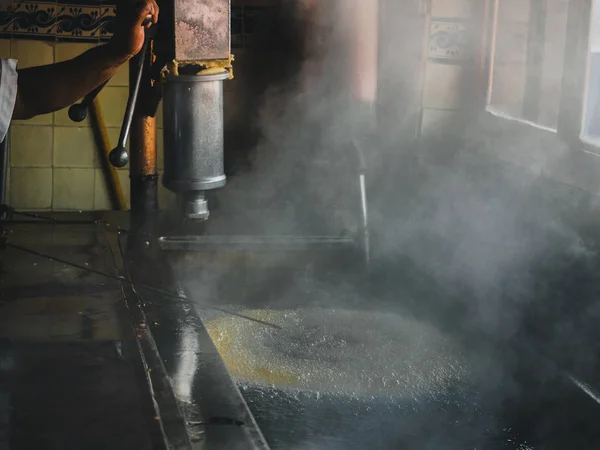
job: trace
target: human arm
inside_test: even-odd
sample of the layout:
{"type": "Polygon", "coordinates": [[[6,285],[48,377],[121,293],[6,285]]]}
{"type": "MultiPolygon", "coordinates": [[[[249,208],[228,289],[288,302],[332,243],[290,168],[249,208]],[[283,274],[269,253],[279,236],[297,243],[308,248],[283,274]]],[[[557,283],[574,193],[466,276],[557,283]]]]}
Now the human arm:
{"type": "Polygon", "coordinates": [[[25,119],[59,110],[72,104],[112,77],[120,68],[141,50],[144,40],[144,19],[151,16],[151,23],[145,26],[150,26],[158,21],[158,7],[155,0],[138,0],[133,4],[128,4],[124,11],[117,14],[118,27],[113,37],[107,44],[93,48],[73,59],[63,62],[18,70],[18,81],[16,99],[12,119],[25,119]]]}

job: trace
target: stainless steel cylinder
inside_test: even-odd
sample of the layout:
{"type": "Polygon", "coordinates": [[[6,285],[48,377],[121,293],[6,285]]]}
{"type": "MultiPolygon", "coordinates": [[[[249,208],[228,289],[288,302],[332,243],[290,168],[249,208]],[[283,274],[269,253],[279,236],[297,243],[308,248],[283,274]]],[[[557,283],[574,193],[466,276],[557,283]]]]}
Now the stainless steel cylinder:
{"type": "Polygon", "coordinates": [[[220,188],[226,184],[226,177],[224,173],[223,144],[223,92],[222,83],[230,75],[223,73],[208,75],[186,76],[169,76],[165,85],[163,99],[164,157],[164,171],[163,183],[166,188],[178,194],[183,194],[220,188]]]}

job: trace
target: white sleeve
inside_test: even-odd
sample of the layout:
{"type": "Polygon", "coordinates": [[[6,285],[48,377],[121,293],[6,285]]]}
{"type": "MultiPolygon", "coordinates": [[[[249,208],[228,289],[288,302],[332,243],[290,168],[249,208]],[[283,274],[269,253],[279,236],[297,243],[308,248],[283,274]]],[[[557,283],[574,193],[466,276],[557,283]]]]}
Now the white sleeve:
{"type": "Polygon", "coordinates": [[[17,94],[17,82],[18,78],[17,69],[17,61],[13,59],[0,59],[0,143],[5,138],[9,128],[13,113],[17,94]]]}

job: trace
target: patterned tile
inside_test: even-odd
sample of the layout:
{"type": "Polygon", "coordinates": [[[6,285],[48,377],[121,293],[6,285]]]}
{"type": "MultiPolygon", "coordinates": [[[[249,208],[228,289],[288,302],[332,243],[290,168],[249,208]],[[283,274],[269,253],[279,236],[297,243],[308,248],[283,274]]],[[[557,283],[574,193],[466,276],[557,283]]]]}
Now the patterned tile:
{"type": "Polygon", "coordinates": [[[429,59],[452,63],[459,63],[469,58],[469,41],[468,37],[469,21],[462,20],[436,19],[432,19],[430,29],[429,52],[429,59]]]}
{"type": "Polygon", "coordinates": [[[74,6],[59,4],[56,19],[56,34],[58,39],[73,38],[92,40],[111,37],[114,25],[115,11],[114,7],[74,6]]]}
{"type": "Polygon", "coordinates": [[[57,4],[48,2],[29,2],[21,1],[14,4],[14,9],[10,12],[6,14],[5,20],[0,22],[1,26],[0,31],[10,33],[16,37],[22,37],[35,35],[43,39],[55,39],[54,33],[57,4]]]}
{"type": "MultiPolygon", "coordinates": [[[[116,9],[114,5],[106,4],[100,0],[73,0],[60,2],[39,0],[34,1],[24,0],[14,0],[11,7],[3,8],[0,2],[0,38],[17,37],[21,39],[51,40],[89,42],[89,41],[108,40],[114,32],[116,9]]],[[[253,42],[256,29],[261,26],[261,18],[265,17],[264,12],[273,7],[267,1],[264,5],[233,5],[231,12],[231,27],[232,31],[231,44],[234,49],[245,48],[253,42]]]]}

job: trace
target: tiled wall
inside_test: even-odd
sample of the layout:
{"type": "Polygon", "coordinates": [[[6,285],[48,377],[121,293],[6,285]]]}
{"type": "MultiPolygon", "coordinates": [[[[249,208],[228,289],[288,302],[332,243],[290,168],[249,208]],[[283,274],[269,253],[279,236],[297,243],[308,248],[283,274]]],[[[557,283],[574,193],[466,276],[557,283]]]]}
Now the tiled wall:
{"type": "MultiPolygon", "coordinates": [[[[77,124],[70,120],[65,110],[24,121],[13,121],[10,133],[10,159],[8,201],[14,208],[22,210],[111,210],[109,195],[89,120],[77,124]]],[[[18,59],[20,68],[59,62],[72,58],[110,37],[114,15],[114,7],[85,6],[95,0],[82,0],[83,7],[39,0],[34,2],[20,2],[10,11],[0,11],[0,58],[10,57],[18,59]],[[37,14],[40,10],[47,11],[47,16],[37,14]]],[[[247,92],[242,96],[239,89],[249,89],[243,78],[251,77],[252,60],[246,56],[247,49],[253,46],[261,13],[270,2],[263,0],[234,1],[232,11],[232,45],[236,58],[235,69],[236,79],[225,83],[225,119],[228,130],[245,121],[238,120],[243,109],[240,105],[252,96],[247,92]]],[[[116,145],[128,95],[128,67],[124,66],[102,91],[99,98],[112,146],[116,145]]],[[[159,190],[159,204],[164,209],[174,206],[175,196],[160,185],[159,190]]],[[[159,107],[158,129],[159,175],[163,172],[162,113],[159,107]]],[[[129,174],[127,167],[118,171],[124,193],[129,197],[129,174]]],[[[69,0],[64,3],[79,3],[69,0]]]]}
{"type": "MultiPolygon", "coordinates": [[[[78,124],[70,121],[66,109],[55,113],[39,116],[27,121],[13,121],[10,133],[9,203],[17,209],[54,210],[102,210],[111,209],[108,191],[101,167],[97,148],[89,120],[78,124]]],[[[50,43],[32,40],[0,40],[0,57],[10,57],[18,59],[20,68],[63,61],[74,57],[96,44],[78,43],[50,43]]],[[[112,145],[116,145],[128,95],[128,69],[125,65],[103,90],[99,97],[112,145]]],[[[162,171],[162,120],[159,112],[158,129],[159,170],[162,171]]],[[[119,177],[125,192],[129,191],[128,168],[119,170],[119,177]]],[[[173,199],[169,192],[161,187],[159,193],[163,206],[169,206],[173,199]]]]}
{"type": "Polygon", "coordinates": [[[425,136],[443,133],[460,133],[464,124],[464,112],[469,106],[469,89],[473,89],[472,82],[477,63],[476,24],[480,18],[477,14],[485,0],[431,0],[431,16],[427,54],[424,77],[424,87],[422,105],[421,134],[425,136]]]}

